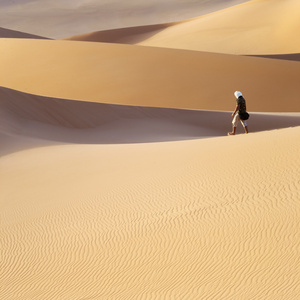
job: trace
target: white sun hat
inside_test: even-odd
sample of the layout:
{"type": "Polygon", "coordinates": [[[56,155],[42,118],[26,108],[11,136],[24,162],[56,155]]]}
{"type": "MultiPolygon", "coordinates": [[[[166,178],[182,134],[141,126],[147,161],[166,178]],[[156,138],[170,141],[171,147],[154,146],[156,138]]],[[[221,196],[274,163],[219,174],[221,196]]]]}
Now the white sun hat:
{"type": "Polygon", "coordinates": [[[242,96],[242,93],[239,91],[235,91],[234,94],[237,99],[241,96],[242,96]]]}

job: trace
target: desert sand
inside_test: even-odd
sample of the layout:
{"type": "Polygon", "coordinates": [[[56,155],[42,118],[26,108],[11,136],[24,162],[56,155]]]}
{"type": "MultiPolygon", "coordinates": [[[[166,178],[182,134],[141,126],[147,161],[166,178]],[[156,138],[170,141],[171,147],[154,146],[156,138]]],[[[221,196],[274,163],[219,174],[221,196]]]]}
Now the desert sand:
{"type": "Polygon", "coordinates": [[[235,105],[233,93],[236,89],[242,90],[246,99],[250,100],[248,106],[250,111],[265,112],[292,112],[300,110],[300,103],[297,98],[300,93],[299,77],[300,71],[300,65],[298,61],[290,61],[193,51],[103,43],[93,43],[69,41],[2,39],[0,45],[3,54],[0,58],[0,63],[5,72],[0,73],[0,81],[3,86],[28,93],[59,98],[129,105],[215,110],[233,110],[235,105]],[[288,99],[289,105],[283,100],[288,99]]]}
{"type": "Polygon", "coordinates": [[[55,39],[101,30],[116,28],[123,28],[133,26],[141,26],[173,22],[195,17],[248,1],[248,0],[182,0],[145,0],[141,1],[137,0],[115,0],[111,1],[105,0],[45,0],[41,1],[23,0],[1,0],[0,18],[2,27],[23,32],[29,32],[33,34],[47,37],[55,39]]]}
{"type": "MultiPolygon", "coordinates": [[[[14,300],[33,299],[101,299],[298,299],[300,295],[299,280],[300,149],[299,46],[293,54],[274,41],[269,46],[271,51],[260,52],[256,57],[255,39],[249,38],[249,57],[225,52],[216,44],[212,52],[151,45],[140,45],[133,33],[131,45],[114,41],[116,35],[129,29],[112,30],[105,33],[107,40],[98,42],[57,40],[44,40],[32,35],[28,40],[26,26],[18,32],[3,29],[6,35],[0,39],[0,230],[1,236],[0,299],[14,300]],[[250,133],[246,135],[239,123],[236,136],[226,136],[231,129],[231,114],[235,106],[234,93],[237,89],[243,91],[250,117],[248,122],[250,133]]],[[[212,1],[206,6],[212,13],[194,20],[214,18],[241,10],[246,14],[252,14],[257,6],[274,8],[266,13],[266,20],[288,18],[278,7],[278,1],[259,0],[217,11],[218,1],[212,1]]],[[[158,24],[139,28],[141,34],[166,27],[160,33],[173,39],[170,30],[191,22],[178,19],[158,24]]],[[[65,12],[67,29],[68,14],[63,8],[67,2],[50,6],[61,18],[65,12]]],[[[281,5],[289,12],[296,8],[297,1],[288,1],[281,5]]],[[[42,13],[42,7],[33,2],[22,5],[42,13]]],[[[258,21],[252,20],[253,31],[263,30],[258,21]]],[[[289,33],[296,31],[291,12],[289,33]]],[[[83,18],[86,13],[78,1],[71,4],[82,8],[83,18]]],[[[59,22],[57,32],[62,30],[59,22]]],[[[287,39],[292,43],[292,34],[287,39]]]]}
{"type": "Polygon", "coordinates": [[[196,18],[173,24],[164,24],[155,27],[151,26],[127,28],[128,29],[94,32],[75,36],[67,39],[74,40],[79,40],[136,44],[147,46],[152,46],[222,53],[250,55],[268,54],[272,55],[277,54],[299,53],[300,43],[300,39],[296,38],[300,29],[300,20],[299,16],[300,4],[299,0],[269,0],[265,1],[259,0],[254,0],[221,10],[196,18]]]}

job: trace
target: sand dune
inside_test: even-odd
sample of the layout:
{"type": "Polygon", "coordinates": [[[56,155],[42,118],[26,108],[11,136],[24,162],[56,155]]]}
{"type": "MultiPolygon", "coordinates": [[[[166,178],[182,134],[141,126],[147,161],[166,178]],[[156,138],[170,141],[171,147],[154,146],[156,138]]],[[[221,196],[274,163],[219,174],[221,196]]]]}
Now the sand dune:
{"type": "Polygon", "coordinates": [[[300,294],[299,275],[300,148],[299,55],[299,1],[256,0],[190,20],[172,23],[179,20],[174,13],[184,14],[211,11],[245,1],[139,1],[56,1],[3,0],[1,4],[1,26],[42,35],[90,32],[91,28],[114,24],[145,25],[159,19],[165,24],[113,30],[77,37],[83,41],[45,40],[0,28],[0,212],[1,254],[0,281],[0,299],[10,300],[141,299],[298,299],[300,294]],[[234,90],[241,90],[246,98],[249,114],[249,134],[243,134],[240,124],[236,136],[225,136],[231,128],[231,113],[235,106],[234,90]],[[170,47],[233,53],[249,54],[245,56],[167,48],[170,47]],[[110,42],[88,43],[87,40],[110,42]],[[7,26],[7,22],[21,27],[7,26]]]}
{"type": "Polygon", "coordinates": [[[231,6],[235,4],[244,2],[247,0],[228,0],[224,1],[216,0],[166,0],[162,1],[158,0],[128,0],[125,2],[121,0],[107,1],[87,0],[45,0],[41,1],[23,0],[2,0],[0,14],[1,26],[21,31],[29,32],[38,35],[54,38],[61,38],[73,35],[99,30],[136,26],[178,21],[208,13],[222,8],[231,6]]]}
{"type": "Polygon", "coordinates": [[[22,38],[37,39],[48,39],[48,38],[31,34],[17,31],[8,29],[6,28],[1,28],[0,26],[0,38],[19,38],[24,39],[22,38]]]}
{"type": "Polygon", "coordinates": [[[134,299],[138,298],[159,299],[267,299],[296,299],[299,294],[299,264],[298,253],[299,209],[300,131],[299,127],[239,136],[163,143],[110,145],[63,145],[29,149],[0,157],[2,264],[0,275],[3,286],[0,293],[1,299],[134,299]]]}
{"type": "Polygon", "coordinates": [[[131,28],[124,30],[105,32],[96,32],[78,36],[68,39],[95,41],[104,41],[162,47],[202,51],[235,54],[275,54],[300,53],[300,41],[297,37],[300,30],[300,20],[299,16],[300,2],[296,0],[253,0],[248,2],[183,22],[175,24],[172,26],[162,26],[159,31],[154,26],[150,35],[151,26],[148,29],[144,27],[131,28]],[[110,33],[110,39],[106,38],[110,33]],[[144,30],[145,34],[141,34],[144,30]]]}
{"type": "Polygon", "coordinates": [[[192,20],[167,29],[138,44],[143,45],[195,50],[236,54],[276,54],[299,53],[300,45],[300,40],[296,38],[300,29],[300,21],[298,13],[300,9],[300,2],[296,0],[288,0],[284,1],[278,0],[254,0],[192,20]]]}
{"type": "Polygon", "coordinates": [[[3,54],[0,58],[0,63],[4,71],[0,75],[0,85],[6,87],[34,94],[59,98],[129,105],[214,110],[233,110],[235,103],[233,92],[238,89],[243,92],[248,102],[248,111],[267,112],[297,112],[300,108],[298,97],[300,90],[298,79],[300,68],[299,62],[201,52],[126,45],[61,41],[31,40],[1,39],[0,44],[3,54]]]}
{"type": "MultiPolygon", "coordinates": [[[[1,88],[0,93],[0,126],[2,133],[14,137],[26,137],[64,143],[89,143],[96,144],[156,142],[197,139],[207,137],[225,136],[231,128],[231,113],[218,111],[188,110],[178,109],[116,105],[44,97],[22,93],[17,91],[1,88]]],[[[248,128],[253,132],[284,128],[294,126],[300,126],[300,113],[295,113],[251,113],[251,121],[248,128]]],[[[21,149],[24,144],[21,140],[21,149]]],[[[6,147],[6,153],[10,147],[6,147]]],[[[35,146],[37,141],[33,140],[35,146]]],[[[242,132],[240,127],[238,132],[242,132]]]]}

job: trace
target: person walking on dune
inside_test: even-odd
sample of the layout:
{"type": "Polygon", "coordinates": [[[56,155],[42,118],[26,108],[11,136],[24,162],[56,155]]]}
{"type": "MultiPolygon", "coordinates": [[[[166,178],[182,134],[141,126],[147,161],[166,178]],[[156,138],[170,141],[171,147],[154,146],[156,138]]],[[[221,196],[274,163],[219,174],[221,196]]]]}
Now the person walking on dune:
{"type": "Polygon", "coordinates": [[[233,129],[232,127],[232,132],[229,132],[228,135],[235,135],[238,121],[240,121],[242,125],[244,128],[246,134],[248,133],[248,129],[246,120],[249,118],[249,115],[246,110],[246,102],[241,92],[239,91],[235,91],[234,94],[236,98],[236,107],[232,115],[233,120],[232,123],[233,129]]]}

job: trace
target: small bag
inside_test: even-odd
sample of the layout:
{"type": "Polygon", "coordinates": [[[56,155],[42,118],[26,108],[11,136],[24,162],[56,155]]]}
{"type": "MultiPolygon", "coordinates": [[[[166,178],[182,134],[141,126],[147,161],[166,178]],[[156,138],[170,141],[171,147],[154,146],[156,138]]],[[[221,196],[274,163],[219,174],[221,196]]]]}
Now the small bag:
{"type": "Polygon", "coordinates": [[[239,118],[242,120],[248,120],[250,115],[246,112],[242,113],[239,113],[239,118]]]}

